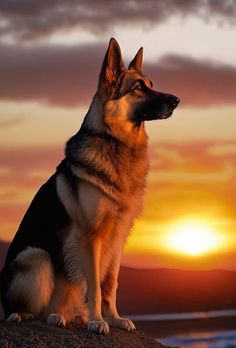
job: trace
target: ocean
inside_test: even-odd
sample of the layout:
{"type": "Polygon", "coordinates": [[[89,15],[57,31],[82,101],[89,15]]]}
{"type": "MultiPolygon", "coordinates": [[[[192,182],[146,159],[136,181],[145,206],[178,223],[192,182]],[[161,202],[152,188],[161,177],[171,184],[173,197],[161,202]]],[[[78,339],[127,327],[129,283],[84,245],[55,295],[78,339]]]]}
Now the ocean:
{"type": "Polygon", "coordinates": [[[236,348],[236,327],[234,323],[236,319],[236,309],[231,310],[221,310],[201,312],[172,313],[162,314],[138,315],[133,315],[129,316],[136,324],[138,326],[145,331],[155,337],[157,341],[170,346],[177,346],[183,348],[236,348]],[[214,328],[215,323],[219,323],[220,321],[221,325],[214,328]],[[155,335],[155,326],[159,334],[155,335]],[[228,326],[231,321],[233,325],[228,326]]]}
{"type": "Polygon", "coordinates": [[[157,341],[170,346],[177,346],[183,348],[236,348],[236,331],[219,331],[215,332],[201,332],[189,334],[179,335],[167,338],[158,338],[157,341]]]}

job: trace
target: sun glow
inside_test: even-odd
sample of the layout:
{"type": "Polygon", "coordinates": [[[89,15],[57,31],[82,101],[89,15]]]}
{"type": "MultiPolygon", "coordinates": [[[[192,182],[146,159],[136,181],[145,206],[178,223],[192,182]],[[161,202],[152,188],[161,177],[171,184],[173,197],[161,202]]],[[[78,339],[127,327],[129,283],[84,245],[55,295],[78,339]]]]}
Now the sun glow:
{"type": "Polygon", "coordinates": [[[209,226],[206,222],[192,221],[187,221],[185,222],[181,222],[175,225],[169,232],[166,237],[165,243],[168,248],[177,252],[186,254],[192,256],[196,256],[212,252],[216,250],[221,244],[221,238],[218,232],[209,226]]]}

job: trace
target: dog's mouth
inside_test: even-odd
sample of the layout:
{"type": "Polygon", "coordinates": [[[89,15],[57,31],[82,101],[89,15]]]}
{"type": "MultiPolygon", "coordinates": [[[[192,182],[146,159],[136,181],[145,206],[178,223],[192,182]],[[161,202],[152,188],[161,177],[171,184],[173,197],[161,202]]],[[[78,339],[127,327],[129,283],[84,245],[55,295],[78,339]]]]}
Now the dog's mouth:
{"type": "Polygon", "coordinates": [[[168,110],[168,111],[164,113],[152,114],[152,115],[144,113],[142,117],[140,118],[144,121],[148,121],[162,119],[166,119],[170,117],[173,113],[174,110],[168,110]]]}
{"type": "Polygon", "coordinates": [[[161,115],[159,115],[158,114],[157,119],[166,119],[170,117],[173,113],[174,110],[171,110],[161,115]]]}

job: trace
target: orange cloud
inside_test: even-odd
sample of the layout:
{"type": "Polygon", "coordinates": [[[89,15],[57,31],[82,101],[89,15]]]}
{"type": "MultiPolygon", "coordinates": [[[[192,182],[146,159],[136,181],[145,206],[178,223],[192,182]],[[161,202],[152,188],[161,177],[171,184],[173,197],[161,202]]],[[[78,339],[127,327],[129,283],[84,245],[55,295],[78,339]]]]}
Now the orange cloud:
{"type": "Polygon", "coordinates": [[[62,148],[55,146],[30,147],[26,146],[17,147],[11,146],[7,146],[0,149],[0,184],[2,188],[13,187],[32,188],[39,184],[44,176],[46,177],[50,171],[53,173],[57,165],[63,157],[63,152],[62,148]]]}
{"type": "Polygon", "coordinates": [[[12,127],[14,127],[26,121],[26,117],[20,116],[16,117],[11,117],[9,120],[9,117],[3,118],[0,120],[0,129],[8,129],[12,127]]]}
{"type": "Polygon", "coordinates": [[[7,146],[0,149],[0,184],[1,188],[0,199],[0,218],[1,224],[0,239],[8,240],[12,238],[27,208],[33,197],[39,188],[49,177],[54,172],[57,165],[63,157],[63,152],[61,148],[56,146],[41,147],[39,146],[29,147],[23,146],[21,147],[7,146]]]}
{"type": "MultiPolygon", "coordinates": [[[[190,262],[184,258],[164,251],[159,242],[161,236],[167,232],[170,225],[181,219],[192,217],[196,220],[210,221],[211,225],[230,239],[235,233],[236,221],[235,217],[236,197],[236,186],[234,178],[225,176],[225,171],[228,165],[236,168],[235,155],[236,142],[222,141],[174,144],[170,143],[150,144],[150,157],[151,169],[142,218],[136,223],[134,236],[130,239],[123,262],[126,264],[143,267],[186,267],[186,262],[191,269],[196,268],[233,267],[231,246],[225,248],[221,255],[215,254],[208,258],[190,262]]],[[[8,146],[0,149],[0,186],[2,187],[0,195],[0,216],[1,224],[0,239],[8,241],[12,238],[30,202],[41,185],[54,172],[55,168],[63,157],[62,147],[56,146],[32,146],[12,147],[8,146]]]]}
{"type": "Polygon", "coordinates": [[[161,224],[179,217],[190,215],[204,216],[204,215],[220,217],[224,220],[230,220],[235,226],[236,186],[234,176],[236,165],[234,150],[236,143],[227,141],[218,142],[187,143],[173,144],[154,144],[151,148],[150,155],[151,171],[149,177],[149,189],[147,192],[146,203],[144,206],[144,219],[156,221],[161,224]],[[220,156],[216,155],[220,152],[220,156]]]}

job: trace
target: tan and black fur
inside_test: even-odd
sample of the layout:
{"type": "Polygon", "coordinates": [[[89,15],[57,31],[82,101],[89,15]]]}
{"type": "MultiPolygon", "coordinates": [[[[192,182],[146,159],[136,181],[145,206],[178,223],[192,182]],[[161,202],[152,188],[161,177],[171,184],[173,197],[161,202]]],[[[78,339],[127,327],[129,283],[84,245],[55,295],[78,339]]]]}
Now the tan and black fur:
{"type": "Polygon", "coordinates": [[[32,317],[46,320],[49,324],[61,326],[78,318],[87,324],[90,331],[104,333],[109,333],[109,325],[133,331],[135,325],[128,319],[119,317],[116,307],[116,297],[117,281],[123,247],[135,220],[141,212],[143,196],[148,169],[147,146],[147,137],[143,123],[148,120],[168,118],[180,100],[172,95],[155,91],[150,80],[142,72],[142,49],[140,49],[126,70],[124,66],[119,46],[115,39],[111,39],[102,67],[97,90],[80,130],[67,143],[64,158],[53,175],[39,190],[28,209],[10,246],[1,276],[1,288],[2,302],[7,320],[19,321],[32,317]]]}

